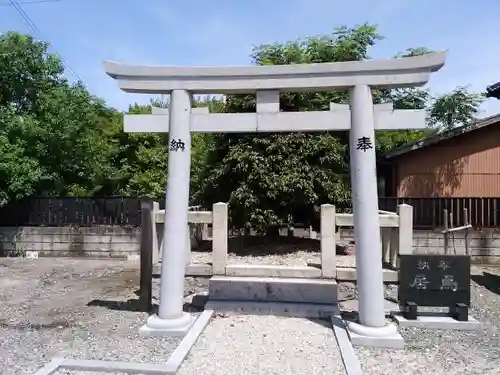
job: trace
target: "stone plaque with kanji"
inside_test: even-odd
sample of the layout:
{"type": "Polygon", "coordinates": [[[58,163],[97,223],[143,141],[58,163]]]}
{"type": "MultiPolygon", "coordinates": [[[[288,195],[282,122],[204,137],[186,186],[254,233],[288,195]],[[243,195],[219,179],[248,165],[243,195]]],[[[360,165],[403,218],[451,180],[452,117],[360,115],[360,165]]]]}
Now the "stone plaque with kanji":
{"type": "Polygon", "coordinates": [[[400,282],[398,294],[399,304],[404,306],[410,303],[419,306],[453,307],[459,304],[470,305],[470,256],[464,255],[401,255],[400,259],[399,278],[400,282]]]}

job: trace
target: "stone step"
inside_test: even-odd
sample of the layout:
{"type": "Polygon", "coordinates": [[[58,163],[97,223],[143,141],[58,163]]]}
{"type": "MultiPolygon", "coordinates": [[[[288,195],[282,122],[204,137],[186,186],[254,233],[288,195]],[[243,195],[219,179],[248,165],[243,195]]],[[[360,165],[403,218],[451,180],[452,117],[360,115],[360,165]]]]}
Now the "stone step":
{"type": "MultiPolygon", "coordinates": [[[[337,267],[337,273],[336,271],[338,281],[357,281],[357,271],[355,267],[337,267]]],[[[383,269],[383,279],[384,283],[398,283],[398,271],[389,269],[383,269]]]]}
{"type": "Polygon", "coordinates": [[[337,304],[337,284],[335,280],[300,278],[251,277],[223,276],[214,276],[210,279],[209,286],[209,296],[210,300],[220,300],[270,302],[307,303],[328,304],[337,304]]]}
{"type": "MultiPolygon", "coordinates": [[[[186,264],[185,273],[186,276],[197,277],[207,277],[212,275],[212,265],[204,263],[191,263],[187,265],[186,264]]],[[[160,263],[153,265],[153,276],[157,277],[161,277],[161,261],[160,263]]]]}
{"type": "Polygon", "coordinates": [[[272,315],[288,317],[305,318],[329,318],[330,316],[339,314],[339,306],[335,304],[321,304],[299,303],[277,302],[234,301],[218,300],[210,300],[204,305],[204,309],[210,309],[220,313],[244,314],[259,315],[272,315]]]}
{"type": "Polygon", "coordinates": [[[269,277],[292,278],[321,278],[322,274],[321,269],[316,267],[312,267],[272,265],[262,265],[246,264],[230,265],[232,264],[226,266],[226,275],[229,276],[252,277],[269,277]]]}

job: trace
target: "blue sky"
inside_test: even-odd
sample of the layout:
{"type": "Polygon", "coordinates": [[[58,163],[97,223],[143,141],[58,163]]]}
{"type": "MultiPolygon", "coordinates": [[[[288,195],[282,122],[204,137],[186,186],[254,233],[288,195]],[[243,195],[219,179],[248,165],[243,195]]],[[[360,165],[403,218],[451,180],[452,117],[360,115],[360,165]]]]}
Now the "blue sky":
{"type": "MultiPolygon", "coordinates": [[[[124,110],[134,101],[149,102],[148,96],[121,93],[115,82],[104,74],[102,60],[108,60],[149,65],[245,65],[250,63],[249,55],[253,45],[283,41],[331,32],[334,27],[342,25],[353,26],[367,22],[377,24],[385,39],[377,44],[370,53],[373,58],[388,58],[407,48],[423,46],[435,50],[449,49],[449,55],[446,66],[432,77],[429,87],[435,93],[447,92],[460,85],[470,85],[473,90],[483,91],[487,85],[500,80],[500,53],[497,26],[500,13],[500,0],[352,0],[348,1],[328,0],[131,0],[62,0],[54,2],[28,3],[35,0],[18,0],[41,32],[38,37],[51,42],[53,51],[59,53],[68,64],[83,80],[91,92],[105,99],[111,105],[124,110]]],[[[0,0],[0,32],[11,30],[33,33],[6,0],[0,0]]],[[[483,106],[482,117],[500,112],[500,100],[489,99],[483,106]]]]}

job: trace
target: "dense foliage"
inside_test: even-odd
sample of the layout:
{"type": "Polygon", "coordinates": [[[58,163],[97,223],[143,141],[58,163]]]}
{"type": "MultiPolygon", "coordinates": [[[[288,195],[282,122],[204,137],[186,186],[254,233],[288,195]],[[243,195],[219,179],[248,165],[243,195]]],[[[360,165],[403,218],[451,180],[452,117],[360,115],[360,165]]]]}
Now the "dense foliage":
{"type": "MultiPolygon", "coordinates": [[[[123,132],[122,123],[123,113],[111,108],[94,96],[80,83],[71,84],[64,78],[62,61],[56,56],[47,52],[48,45],[29,36],[10,32],[0,35],[0,205],[30,195],[82,196],[113,195],[162,197],[167,179],[167,134],[129,134],[123,132]]],[[[237,227],[253,227],[262,231],[295,221],[314,223],[315,214],[322,203],[348,204],[350,198],[347,132],[327,132],[321,133],[265,134],[193,134],[191,194],[194,200],[207,206],[217,201],[230,202],[232,223],[237,227]]],[[[461,87],[449,94],[434,98],[426,89],[377,90],[373,94],[376,103],[392,101],[396,108],[428,108],[430,129],[424,131],[380,132],[377,136],[377,151],[380,157],[396,148],[435,132],[470,123],[477,113],[483,97],[461,87]]],[[[364,60],[369,58],[369,50],[381,37],[374,25],[362,25],[354,28],[340,27],[331,34],[290,42],[255,47],[252,56],[254,64],[266,65],[364,60]]],[[[328,110],[330,102],[347,103],[346,92],[285,94],[280,97],[282,111],[328,110]]],[[[208,106],[211,112],[246,112],[255,110],[255,96],[230,95],[224,99],[208,97],[195,102],[195,106],[208,106]]],[[[149,105],[132,104],[127,113],[151,113],[151,105],[165,106],[169,103],[154,102],[149,105]]],[[[411,48],[396,57],[411,56],[428,53],[427,48],[411,48]]]]}

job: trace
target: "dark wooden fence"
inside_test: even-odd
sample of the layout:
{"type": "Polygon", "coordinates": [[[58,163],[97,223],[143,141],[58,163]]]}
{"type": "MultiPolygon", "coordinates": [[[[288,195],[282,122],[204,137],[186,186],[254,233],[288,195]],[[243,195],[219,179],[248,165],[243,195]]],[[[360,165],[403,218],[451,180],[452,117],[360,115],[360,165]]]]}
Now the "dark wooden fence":
{"type": "Polygon", "coordinates": [[[109,197],[102,198],[70,197],[47,198],[43,197],[30,197],[17,201],[11,202],[0,209],[0,226],[78,226],[87,227],[97,225],[108,225],[139,226],[141,222],[141,199],[137,198],[109,197]]]}
{"type": "MultiPolygon", "coordinates": [[[[106,225],[139,226],[141,222],[141,198],[109,197],[102,198],[72,197],[59,197],[55,198],[37,197],[31,197],[18,201],[14,201],[0,209],[0,226],[83,226],[106,225]]],[[[406,203],[414,207],[414,227],[419,228],[438,228],[444,226],[444,209],[452,214],[454,226],[463,225],[463,209],[468,208],[469,221],[473,226],[479,228],[496,227],[500,226],[500,198],[435,198],[381,197],[379,201],[379,209],[396,212],[398,204],[406,203]]]]}
{"type": "Polygon", "coordinates": [[[379,199],[379,209],[389,211],[395,212],[399,204],[405,203],[413,206],[414,223],[414,227],[419,228],[439,228],[444,226],[444,210],[448,210],[448,215],[452,214],[452,222],[453,226],[460,226],[464,224],[464,208],[468,210],[469,223],[477,228],[498,227],[500,224],[500,197],[484,198],[471,197],[443,198],[410,198],[405,197],[393,198],[384,197],[379,199]]]}

